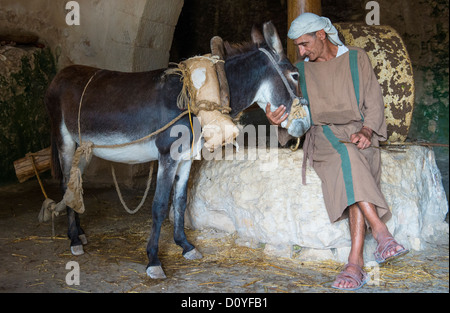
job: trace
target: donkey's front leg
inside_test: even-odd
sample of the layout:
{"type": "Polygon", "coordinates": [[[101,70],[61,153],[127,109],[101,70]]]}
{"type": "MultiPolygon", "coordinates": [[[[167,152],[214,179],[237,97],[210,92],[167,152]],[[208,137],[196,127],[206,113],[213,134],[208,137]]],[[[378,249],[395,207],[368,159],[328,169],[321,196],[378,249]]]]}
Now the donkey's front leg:
{"type": "Polygon", "coordinates": [[[187,160],[180,163],[175,179],[173,198],[174,226],[174,240],[176,244],[183,248],[183,255],[187,260],[202,259],[202,254],[187,240],[184,229],[185,212],[187,204],[187,186],[192,160],[187,160]]]}
{"type": "Polygon", "coordinates": [[[168,204],[176,172],[178,166],[178,162],[174,160],[168,155],[166,156],[161,156],[159,160],[156,189],[152,206],[152,226],[150,238],[147,247],[147,253],[149,260],[146,271],[148,276],[154,279],[166,278],[159,259],[158,256],[158,245],[162,223],[167,216],[168,210],[168,204]]]}

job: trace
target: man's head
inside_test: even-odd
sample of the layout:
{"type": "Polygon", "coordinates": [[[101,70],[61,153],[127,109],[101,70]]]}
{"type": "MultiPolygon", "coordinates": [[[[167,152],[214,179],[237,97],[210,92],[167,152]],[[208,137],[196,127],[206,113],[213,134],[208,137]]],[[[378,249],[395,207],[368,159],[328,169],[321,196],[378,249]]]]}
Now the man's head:
{"type": "Polygon", "coordinates": [[[323,50],[326,46],[331,44],[336,46],[343,44],[339,38],[338,33],[336,29],[328,18],[322,17],[312,13],[303,13],[292,22],[288,35],[289,38],[293,39],[295,44],[298,46],[301,57],[309,57],[310,61],[314,61],[321,56],[323,50]]]}

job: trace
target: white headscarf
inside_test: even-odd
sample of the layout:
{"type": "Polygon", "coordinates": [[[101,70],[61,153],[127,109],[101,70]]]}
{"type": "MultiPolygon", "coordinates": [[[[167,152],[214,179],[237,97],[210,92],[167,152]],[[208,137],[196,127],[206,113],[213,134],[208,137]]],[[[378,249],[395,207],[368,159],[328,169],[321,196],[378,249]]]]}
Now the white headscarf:
{"type": "Polygon", "coordinates": [[[323,29],[327,35],[330,42],[335,45],[342,46],[343,44],[339,38],[337,29],[333,25],[329,19],[325,17],[321,17],[315,14],[311,13],[303,13],[294,20],[291,25],[290,29],[288,33],[288,37],[294,40],[306,34],[315,32],[323,29]]]}

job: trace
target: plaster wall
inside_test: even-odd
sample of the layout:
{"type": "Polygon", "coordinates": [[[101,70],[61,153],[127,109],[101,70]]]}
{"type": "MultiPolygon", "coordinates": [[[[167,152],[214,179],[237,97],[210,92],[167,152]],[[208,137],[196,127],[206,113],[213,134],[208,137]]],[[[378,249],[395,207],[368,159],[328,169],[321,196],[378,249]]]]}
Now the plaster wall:
{"type": "MultiPolygon", "coordinates": [[[[42,64],[42,59],[35,57],[33,53],[37,54],[42,46],[55,58],[56,71],[73,64],[80,64],[112,70],[129,72],[146,71],[166,67],[168,63],[175,27],[184,4],[184,0],[78,0],[79,7],[80,25],[68,25],[65,17],[73,11],[73,7],[66,8],[67,0],[0,0],[0,38],[11,36],[23,38],[33,35],[39,38],[39,48],[33,47],[32,51],[18,42],[17,47],[5,46],[1,51],[0,78],[2,91],[14,90],[8,94],[0,93],[0,103],[4,103],[0,117],[5,135],[0,141],[7,148],[7,152],[0,151],[0,157],[8,160],[4,163],[8,167],[7,174],[0,176],[0,181],[14,179],[12,161],[22,157],[28,152],[36,152],[46,147],[50,138],[43,100],[46,85],[41,86],[38,93],[26,92],[37,88],[24,86],[22,82],[30,77],[20,77],[20,73],[26,73],[19,68],[25,64],[19,57],[15,59],[12,54],[22,56],[24,50],[38,64],[42,64]],[[32,127],[26,126],[30,123],[22,123],[16,118],[11,119],[14,112],[30,112],[29,105],[43,114],[27,118],[35,121],[32,127]],[[38,131],[36,124],[40,126],[39,137],[45,139],[43,144],[30,145],[38,131]],[[36,101],[23,101],[24,105],[11,98],[11,93],[25,99],[31,98],[36,101]],[[18,77],[11,80],[11,73],[18,77]],[[8,51],[8,55],[3,55],[3,50],[8,51]],[[11,149],[17,152],[12,156],[11,149]]],[[[94,158],[87,173],[87,180],[103,183],[102,176],[110,183],[109,164],[94,158]]],[[[143,166],[117,166],[117,173],[120,182],[130,185],[134,184],[134,177],[139,176],[143,166]]],[[[44,74],[48,83],[53,77],[55,69],[44,74]]],[[[30,85],[36,86],[36,81],[30,81],[30,85]]]]}
{"type": "Polygon", "coordinates": [[[80,25],[67,25],[65,16],[72,11],[66,9],[67,0],[36,0],[30,1],[18,0],[0,0],[0,34],[34,34],[40,36],[40,41],[50,47],[56,58],[58,68],[73,64],[81,64],[122,71],[141,71],[165,67],[169,59],[169,53],[176,24],[184,2],[183,0],[136,0],[130,1],[116,0],[100,1],[78,0],[80,15],[80,25]]]}

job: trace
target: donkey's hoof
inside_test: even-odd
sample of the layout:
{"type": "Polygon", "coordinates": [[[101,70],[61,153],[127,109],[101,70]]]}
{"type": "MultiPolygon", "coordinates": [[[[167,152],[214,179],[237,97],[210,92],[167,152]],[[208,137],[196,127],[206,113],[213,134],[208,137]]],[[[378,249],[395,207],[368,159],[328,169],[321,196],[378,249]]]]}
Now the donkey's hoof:
{"type": "Polygon", "coordinates": [[[183,255],[187,260],[193,260],[202,259],[203,257],[201,253],[195,248],[194,249],[188,252],[183,255]]]}
{"type": "Polygon", "coordinates": [[[82,244],[83,245],[87,245],[88,241],[87,242],[87,238],[85,234],[81,234],[83,235],[79,235],[79,239],[81,240],[82,244]]]}
{"type": "Polygon", "coordinates": [[[82,255],[84,254],[84,250],[82,245],[79,245],[75,246],[71,246],[71,253],[76,256],[82,255]]]}
{"type": "Polygon", "coordinates": [[[153,279],[163,279],[167,278],[161,266],[151,266],[147,268],[146,272],[149,277],[153,279]]]}

